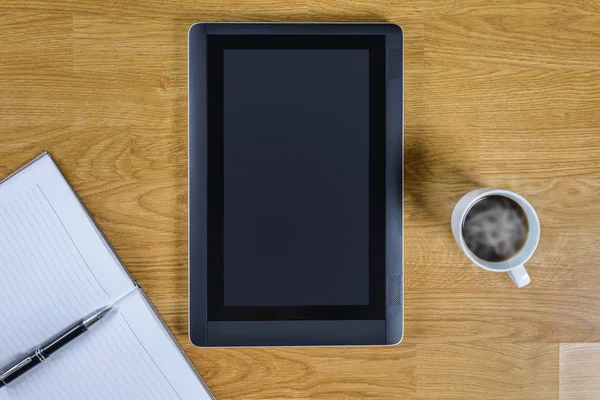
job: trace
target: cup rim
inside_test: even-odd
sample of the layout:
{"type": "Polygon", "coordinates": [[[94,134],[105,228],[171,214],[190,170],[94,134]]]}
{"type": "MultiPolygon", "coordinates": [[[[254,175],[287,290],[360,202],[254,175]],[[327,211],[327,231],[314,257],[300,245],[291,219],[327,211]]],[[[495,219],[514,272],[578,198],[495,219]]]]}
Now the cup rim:
{"type": "Polygon", "coordinates": [[[499,262],[490,262],[482,259],[473,254],[466,244],[462,233],[462,229],[459,230],[458,236],[464,252],[471,261],[478,266],[489,271],[498,272],[506,272],[524,264],[530,259],[535,252],[539,243],[540,233],[540,223],[536,212],[532,205],[523,197],[514,192],[502,189],[487,189],[482,191],[469,201],[461,215],[459,227],[463,225],[466,216],[475,203],[487,196],[494,195],[501,195],[510,199],[516,202],[522,207],[526,214],[529,226],[529,230],[527,238],[521,250],[507,260],[499,262]]]}

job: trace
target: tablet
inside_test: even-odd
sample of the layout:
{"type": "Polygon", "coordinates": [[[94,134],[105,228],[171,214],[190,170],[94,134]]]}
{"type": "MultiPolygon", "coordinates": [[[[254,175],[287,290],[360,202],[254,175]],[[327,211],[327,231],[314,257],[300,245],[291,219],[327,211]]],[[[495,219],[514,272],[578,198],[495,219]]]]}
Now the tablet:
{"type": "Polygon", "coordinates": [[[311,24],[197,23],[189,30],[189,334],[192,344],[206,346],[386,345],[400,342],[403,330],[403,34],[397,24],[311,24]]]}

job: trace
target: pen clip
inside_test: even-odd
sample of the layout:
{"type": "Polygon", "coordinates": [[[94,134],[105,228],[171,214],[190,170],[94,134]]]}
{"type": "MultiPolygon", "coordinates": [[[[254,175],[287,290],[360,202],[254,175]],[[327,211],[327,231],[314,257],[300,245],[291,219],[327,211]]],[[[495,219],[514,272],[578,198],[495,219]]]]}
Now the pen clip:
{"type": "Polygon", "coordinates": [[[8,377],[14,372],[18,370],[32,361],[32,357],[28,357],[0,375],[0,380],[3,380],[8,377]]]}

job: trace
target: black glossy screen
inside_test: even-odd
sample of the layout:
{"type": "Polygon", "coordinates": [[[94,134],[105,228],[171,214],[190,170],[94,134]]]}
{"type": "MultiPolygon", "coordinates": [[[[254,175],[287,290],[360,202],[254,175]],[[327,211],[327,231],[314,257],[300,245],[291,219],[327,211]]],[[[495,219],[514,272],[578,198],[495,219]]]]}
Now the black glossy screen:
{"type": "Polygon", "coordinates": [[[369,49],[224,49],[223,54],[223,242],[224,306],[310,306],[369,305],[369,49]]]}

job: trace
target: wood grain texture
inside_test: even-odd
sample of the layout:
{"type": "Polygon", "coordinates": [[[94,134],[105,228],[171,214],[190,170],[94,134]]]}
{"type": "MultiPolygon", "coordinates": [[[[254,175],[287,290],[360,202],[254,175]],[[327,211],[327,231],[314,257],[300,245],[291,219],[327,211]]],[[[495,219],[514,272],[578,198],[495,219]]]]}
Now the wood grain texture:
{"type": "Polygon", "coordinates": [[[425,22],[425,57],[429,65],[436,67],[442,66],[460,68],[480,68],[524,67],[540,69],[575,68],[596,70],[600,56],[600,36],[597,31],[600,20],[600,15],[532,15],[525,14],[504,16],[453,16],[430,19],[425,22]]]}
{"type": "MultiPolygon", "coordinates": [[[[416,397],[416,349],[414,345],[401,346],[394,348],[337,348],[289,349],[206,349],[200,353],[187,344],[184,347],[195,363],[200,366],[199,370],[208,381],[213,383],[211,387],[217,398],[268,399],[294,398],[307,399],[311,398],[328,399],[401,398],[411,399],[416,397]],[[360,364],[360,378],[356,370],[360,364]]],[[[188,340],[184,336],[182,341],[188,340]]]]}
{"type": "Polygon", "coordinates": [[[484,15],[493,15],[552,14],[600,14],[600,3],[596,0],[499,0],[492,2],[481,0],[455,0],[455,14],[461,14],[484,15]]]}
{"type": "Polygon", "coordinates": [[[599,398],[600,291],[600,112],[600,2],[593,0],[563,1],[531,0],[353,1],[325,0],[211,0],[199,2],[176,0],[111,1],[69,0],[61,2],[0,0],[0,176],[5,176],[44,150],[50,151],[136,279],[141,284],[218,399],[434,399],[514,399],[599,398]],[[388,21],[402,25],[405,35],[405,177],[405,217],[406,333],[403,345],[391,348],[249,349],[198,349],[188,344],[187,327],[187,29],[195,21],[388,21]],[[485,186],[506,188],[523,194],[536,208],[543,226],[539,249],[528,264],[533,284],[517,290],[506,275],[490,273],[474,267],[458,249],[449,230],[449,216],[456,201],[469,190],[485,186]]]}
{"type": "Polygon", "coordinates": [[[170,0],[142,0],[138,1],[114,0],[103,4],[93,0],[68,0],[58,3],[51,0],[34,0],[30,1],[4,0],[0,4],[0,11],[7,12],[16,12],[54,14],[81,15],[95,14],[104,15],[108,14],[120,16],[126,15],[140,17],[162,15],[179,15],[190,14],[196,16],[196,21],[219,21],[286,20],[297,15],[306,16],[308,4],[306,0],[288,0],[284,2],[275,0],[237,0],[233,2],[225,2],[218,0],[205,0],[201,2],[170,0]]]}
{"type": "Polygon", "coordinates": [[[537,289],[533,286],[521,291],[511,287],[512,282],[507,279],[503,288],[462,289],[435,289],[431,290],[407,289],[405,294],[406,320],[405,342],[410,343],[480,342],[504,343],[523,342],[600,342],[600,314],[598,307],[600,296],[597,290],[547,290],[537,289]]]}
{"type": "Polygon", "coordinates": [[[592,344],[560,344],[560,396],[561,400],[587,400],[597,399],[600,394],[600,363],[597,362],[600,358],[600,345],[596,343],[592,344]]]}
{"type": "Polygon", "coordinates": [[[417,389],[418,399],[558,399],[558,344],[523,343],[522,344],[438,344],[417,346],[417,389]],[[523,375],[523,371],[529,372],[523,375]]]}
{"type": "Polygon", "coordinates": [[[397,21],[407,17],[429,15],[452,15],[454,12],[454,0],[386,0],[374,2],[367,0],[331,0],[327,1],[309,0],[309,12],[320,20],[324,17],[331,18],[335,16],[339,19],[344,20],[353,20],[352,16],[361,16],[361,19],[369,17],[369,20],[393,20],[397,21]]]}

